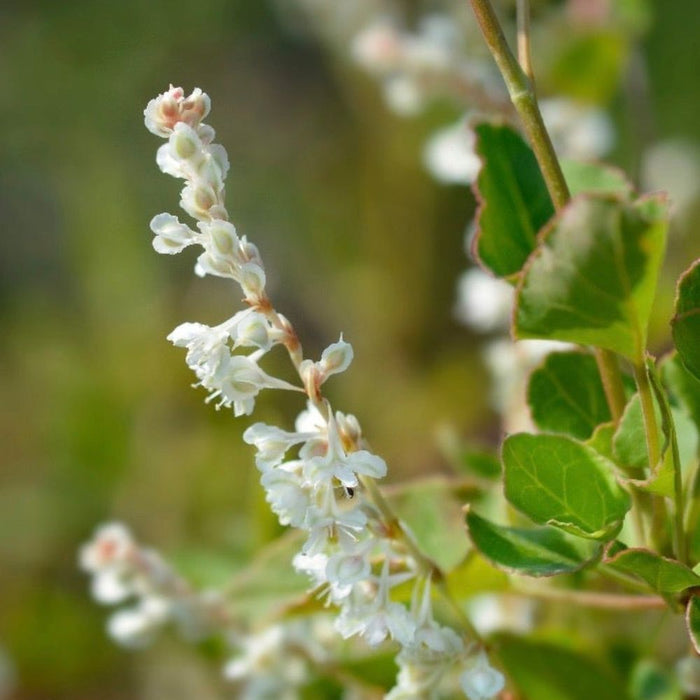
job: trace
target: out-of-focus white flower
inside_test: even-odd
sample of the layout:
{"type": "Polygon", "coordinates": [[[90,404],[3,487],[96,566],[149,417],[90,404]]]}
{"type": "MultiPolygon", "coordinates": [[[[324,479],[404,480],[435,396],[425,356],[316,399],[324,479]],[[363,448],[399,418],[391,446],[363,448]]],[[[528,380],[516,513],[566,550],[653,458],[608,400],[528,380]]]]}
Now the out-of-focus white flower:
{"type": "Polygon", "coordinates": [[[108,633],[121,645],[132,648],[142,648],[148,646],[153,640],[157,632],[170,619],[170,604],[167,599],[149,596],[142,599],[137,607],[121,610],[112,615],[108,623],[108,633]]]}
{"type": "Polygon", "coordinates": [[[130,532],[126,526],[117,522],[113,522],[102,525],[98,528],[92,540],[81,548],[79,554],[79,563],[81,568],[87,572],[95,574],[108,569],[122,568],[132,556],[135,550],[135,545],[130,532]]]}
{"type": "Polygon", "coordinates": [[[383,75],[395,71],[400,68],[404,57],[403,36],[388,20],[381,19],[366,27],[355,36],[351,44],[351,54],[354,60],[363,68],[372,74],[383,75]]]}
{"type": "Polygon", "coordinates": [[[610,117],[600,109],[586,106],[565,98],[552,98],[539,101],[542,115],[559,156],[576,159],[593,159],[606,155],[614,145],[615,134],[610,117]]]}
{"type": "Polygon", "coordinates": [[[540,340],[523,340],[513,343],[510,339],[504,338],[491,341],[482,349],[482,356],[493,377],[491,396],[492,407],[503,416],[505,430],[509,433],[531,430],[533,426],[525,398],[528,377],[531,371],[551,352],[567,350],[571,349],[571,344],[558,341],[540,340]]]}
{"type": "Polygon", "coordinates": [[[700,145],[694,141],[679,139],[670,139],[653,144],[644,152],[642,160],[642,185],[645,190],[653,191],[662,190],[668,192],[674,214],[682,217],[700,195],[700,145]]]}
{"type": "Polygon", "coordinates": [[[510,316],[514,300],[514,291],[511,285],[504,281],[490,276],[479,268],[471,268],[461,275],[458,281],[458,290],[454,313],[457,319],[461,322],[477,331],[485,333],[507,330],[510,322],[510,316]]]}
{"type": "Polygon", "coordinates": [[[676,665],[676,672],[681,690],[685,694],[691,697],[696,696],[700,694],[700,658],[694,654],[683,657],[676,665]]]}
{"type": "Polygon", "coordinates": [[[465,695],[471,700],[489,700],[498,694],[505,687],[505,680],[503,674],[489,664],[488,658],[484,652],[480,651],[471,661],[469,666],[460,676],[460,684],[465,695]]]}
{"type": "Polygon", "coordinates": [[[534,605],[533,601],[524,597],[508,596],[500,596],[496,594],[481,594],[470,599],[468,609],[471,621],[481,636],[486,637],[496,632],[505,630],[523,633],[529,632],[532,628],[534,623],[534,605]]]}
{"type": "Polygon", "coordinates": [[[401,74],[392,77],[386,80],[383,87],[384,97],[389,108],[397,114],[403,116],[412,116],[417,114],[422,108],[424,104],[424,95],[420,88],[414,79],[406,75],[401,74]]]}
{"type": "Polygon", "coordinates": [[[432,176],[441,182],[448,184],[469,184],[473,182],[478,174],[481,165],[480,160],[475,151],[475,134],[463,118],[455,124],[435,132],[426,142],[423,153],[423,158],[425,166],[432,176]]]}

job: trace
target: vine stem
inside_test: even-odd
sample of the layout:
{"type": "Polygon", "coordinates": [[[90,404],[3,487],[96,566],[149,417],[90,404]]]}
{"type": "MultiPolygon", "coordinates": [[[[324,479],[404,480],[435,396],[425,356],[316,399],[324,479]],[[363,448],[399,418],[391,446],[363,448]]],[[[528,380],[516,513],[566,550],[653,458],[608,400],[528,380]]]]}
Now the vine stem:
{"type": "Polygon", "coordinates": [[[518,61],[523,71],[527,76],[534,89],[534,74],[532,66],[530,46],[530,19],[529,0],[517,0],[517,35],[518,61]]]}
{"type": "Polygon", "coordinates": [[[667,604],[663,599],[657,596],[645,595],[630,595],[589,591],[568,590],[549,588],[537,589],[525,587],[515,593],[521,593],[528,597],[554,601],[571,602],[586,607],[614,610],[636,610],[667,609],[667,604]]]}
{"type": "MultiPolygon", "coordinates": [[[[542,118],[534,88],[530,55],[529,24],[529,4],[527,0],[518,0],[518,50],[520,63],[515,57],[509,47],[498,19],[489,0],[470,0],[476,18],[487,45],[502,75],[512,102],[517,111],[542,173],[547,188],[556,210],[561,210],[569,202],[571,195],[550,137],[542,118]]],[[[618,363],[613,353],[597,347],[595,354],[606,397],[614,422],[618,423],[626,403],[624,389],[618,363]]]]}
{"type": "MultiPolygon", "coordinates": [[[[520,117],[536,157],[555,208],[559,210],[570,200],[570,192],[539,109],[532,81],[509,48],[498,19],[489,0],[470,0],[473,10],[483,36],[503,77],[512,102],[520,117]]],[[[518,8],[520,17],[528,13],[527,2],[519,2],[518,8]]],[[[529,24],[528,20],[521,19],[520,24],[529,24]]]]}

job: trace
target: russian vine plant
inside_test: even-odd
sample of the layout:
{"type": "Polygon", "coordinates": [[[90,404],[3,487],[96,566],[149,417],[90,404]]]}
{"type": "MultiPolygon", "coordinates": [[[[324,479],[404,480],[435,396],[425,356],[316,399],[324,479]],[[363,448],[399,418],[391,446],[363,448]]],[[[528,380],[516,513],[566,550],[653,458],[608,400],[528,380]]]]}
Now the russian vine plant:
{"type": "MultiPolygon", "coordinates": [[[[301,533],[291,566],[308,577],[309,596],[258,624],[245,624],[230,607],[227,591],[197,592],[154,551],[139,545],[121,523],[103,525],[81,552],[81,566],[93,575],[93,595],[104,604],[136,599],[109,619],[110,634],[125,646],[145,646],[162,626],[172,622],[191,640],[219,634],[234,648],[225,670],[242,698],[323,697],[319,677],[338,689],[334,697],[438,698],[460,693],[473,700],[492,698],[670,698],[678,684],[651,663],[626,684],[602,663],[567,646],[502,632],[491,634],[471,619],[470,589],[464,582],[474,556],[507,574],[496,587],[502,612],[509,599],[563,601],[573,607],[633,616],[661,609],[685,619],[687,651],[681,660],[684,692],[693,693],[694,655],[700,652],[700,576],[698,433],[700,426],[700,266],[696,260],[680,278],[671,326],[674,349],[657,358],[647,350],[647,329],[666,243],[669,204],[663,194],[640,195],[620,171],[599,163],[559,160],[539,108],[529,59],[528,3],[518,2],[518,52],[513,55],[489,0],[471,0],[475,19],[505,82],[520,128],[504,118],[480,120],[458,126],[474,151],[473,186],[479,203],[471,252],[483,270],[512,288],[512,337],[554,342],[526,380],[531,430],[509,433],[499,448],[503,480],[491,480],[490,494],[463,507],[470,550],[465,560],[447,570],[428,555],[378,486],[388,467],[367,443],[357,418],[334,408],[323,391],[326,380],[349,369],[354,351],[342,335],[316,360],[306,357],[296,330],[268,295],[262,254],[233,224],[223,197],[229,157],[207,122],[211,103],[206,93],[173,87],[147,104],[145,126],[164,141],[155,158],[162,172],[185,181],[179,204],[195,226],[167,212],[152,218],[153,246],[159,254],[176,254],[193,245],[201,248],[194,272],[227,279],[241,288],[245,308],[215,326],[183,322],[167,337],[186,352],[186,361],[211,403],[245,417],[253,413],[258,393],[267,389],[300,393],[301,410],[293,427],[253,423],[242,436],[252,446],[266,499],[282,525],[301,533]],[[399,668],[393,687],[356,662],[362,645],[389,650],[399,668]],[[266,354],[278,346],[286,352],[298,379],[290,383],[262,369],[266,354]]],[[[400,46],[381,35],[376,46],[366,35],[356,48],[362,56],[397,61],[400,46]]]]}

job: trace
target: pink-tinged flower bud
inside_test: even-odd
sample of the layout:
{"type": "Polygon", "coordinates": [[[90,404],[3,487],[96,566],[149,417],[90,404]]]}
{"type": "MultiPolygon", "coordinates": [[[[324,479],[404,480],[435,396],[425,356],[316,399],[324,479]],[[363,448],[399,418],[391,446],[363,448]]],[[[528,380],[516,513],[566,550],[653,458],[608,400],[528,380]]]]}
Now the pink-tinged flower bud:
{"type": "Polygon", "coordinates": [[[198,127],[202,119],[208,114],[210,107],[210,98],[197,87],[189,97],[185,98],[182,88],[171,86],[168,91],[151,100],[144,111],[145,124],[149,131],[158,136],[167,137],[171,134],[177,123],[183,122],[194,128],[198,127]]]}
{"type": "Polygon", "coordinates": [[[324,350],[319,364],[319,368],[324,379],[333,374],[343,372],[350,364],[353,358],[353,354],[352,345],[343,341],[342,336],[338,342],[331,345],[324,350]]]}

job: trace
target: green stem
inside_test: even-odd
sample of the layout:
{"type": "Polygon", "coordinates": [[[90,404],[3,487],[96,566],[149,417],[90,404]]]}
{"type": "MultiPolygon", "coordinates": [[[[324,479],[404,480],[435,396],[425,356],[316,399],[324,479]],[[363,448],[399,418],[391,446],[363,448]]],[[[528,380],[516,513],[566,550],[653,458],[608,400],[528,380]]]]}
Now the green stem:
{"type": "Polygon", "coordinates": [[[529,79],[534,90],[534,74],[532,66],[530,46],[530,9],[528,0],[517,0],[517,36],[518,58],[519,63],[523,71],[529,79]]]}
{"type": "Polygon", "coordinates": [[[596,360],[608,405],[615,425],[618,425],[622,415],[626,404],[626,397],[622,377],[616,355],[608,349],[596,348],[595,353],[596,360]]]}
{"type": "MultiPolygon", "coordinates": [[[[502,74],[512,101],[521,119],[522,124],[537,160],[554,206],[558,211],[570,201],[570,193],[555,151],[540,112],[531,75],[532,70],[529,55],[529,10],[527,0],[518,0],[519,53],[520,63],[515,58],[508,45],[497,17],[489,0],[471,0],[472,7],[485,40],[502,74]]],[[[596,349],[596,358],[607,399],[614,421],[618,423],[626,402],[619,366],[613,353],[603,349],[596,349]]]]}
{"type": "Polygon", "coordinates": [[[520,117],[525,131],[531,144],[555,208],[560,210],[570,200],[570,193],[550,138],[543,121],[539,108],[532,83],[510,50],[497,17],[489,0],[471,0],[472,8],[485,40],[503,77],[511,99],[520,117]]]}
{"type": "Polygon", "coordinates": [[[642,410],[650,469],[654,470],[657,466],[660,460],[661,454],[659,438],[659,432],[657,423],[651,386],[646,365],[643,362],[634,364],[634,374],[640,398],[642,410]]]}
{"type": "MultiPolygon", "coordinates": [[[[658,428],[651,385],[646,364],[642,361],[634,364],[634,375],[640,398],[642,411],[649,464],[649,468],[652,473],[658,468],[661,457],[661,452],[658,428]]],[[[651,533],[656,549],[660,551],[664,549],[665,529],[668,516],[667,509],[663,497],[655,496],[652,502],[652,526],[651,533]]]]}

